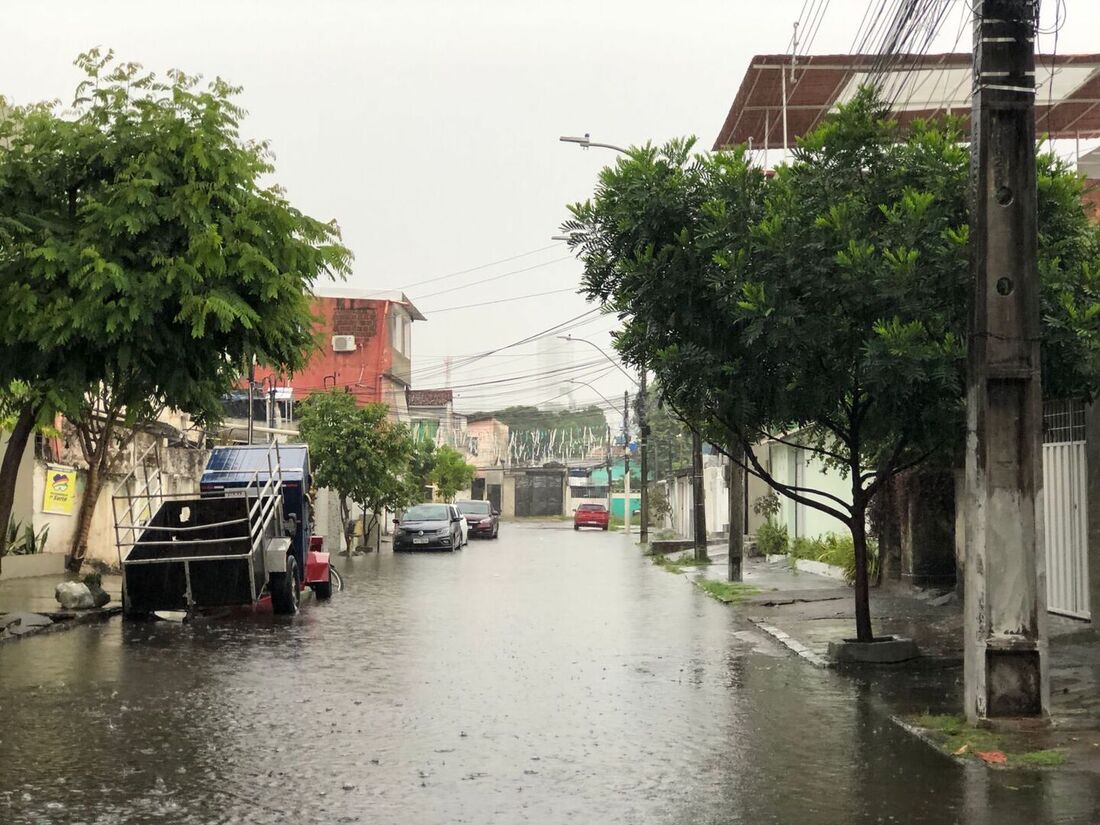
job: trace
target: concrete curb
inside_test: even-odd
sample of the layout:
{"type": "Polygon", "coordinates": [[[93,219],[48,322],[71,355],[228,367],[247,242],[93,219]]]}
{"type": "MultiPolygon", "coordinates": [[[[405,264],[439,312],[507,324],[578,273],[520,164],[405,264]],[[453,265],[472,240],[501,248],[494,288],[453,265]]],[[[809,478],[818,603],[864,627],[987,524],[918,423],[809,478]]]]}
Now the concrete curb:
{"type": "MultiPolygon", "coordinates": [[[[844,569],[840,567],[813,560],[799,558],[794,560],[794,565],[797,570],[847,583],[844,569]]],[[[765,559],[770,563],[784,562],[789,564],[792,558],[785,553],[778,555],[768,555],[765,559]]]]}
{"type": "Polygon", "coordinates": [[[0,643],[21,641],[25,639],[33,638],[46,634],[64,631],[79,626],[107,620],[112,617],[121,614],[122,610],[121,606],[112,606],[75,613],[55,612],[41,614],[51,618],[53,623],[19,635],[8,635],[0,636],[0,643]]]}
{"type": "Polygon", "coordinates": [[[748,617],[749,621],[755,626],[803,659],[820,668],[834,668],[835,664],[811,650],[783,631],[759,619],[748,617]]]}

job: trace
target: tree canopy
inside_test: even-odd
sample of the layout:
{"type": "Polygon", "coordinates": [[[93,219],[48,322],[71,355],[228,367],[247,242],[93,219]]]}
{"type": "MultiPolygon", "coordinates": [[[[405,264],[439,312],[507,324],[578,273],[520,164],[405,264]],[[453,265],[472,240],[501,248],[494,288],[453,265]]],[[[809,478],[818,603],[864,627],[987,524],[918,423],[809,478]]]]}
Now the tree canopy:
{"type": "Polygon", "coordinates": [[[459,491],[467,489],[476,475],[477,468],[466,462],[462,453],[447,445],[442,445],[435,451],[432,469],[429,476],[440,498],[446,501],[451,501],[459,491]]]}
{"type": "Polygon", "coordinates": [[[334,390],[329,392],[312,394],[298,408],[299,433],[309,448],[315,484],[334,490],[339,498],[347,551],[352,550],[352,534],[350,528],[350,502],[357,504],[371,514],[372,525],[385,510],[395,511],[420,500],[422,494],[419,483],[409,469],[415,445],[406,425],[388,420],[388,407],[380,402],[358,407],[354,395],[334,390]]]}
{"type": "MultiPolygon", "coordinates": [[[[335,224],[303,215],[268,178],[275,171],[268,144],[242,140],[238,127],[244,112],[234,100],[240,90],[219,78],[209,82],[174,70],[163,78],[94,50],[76,60],[86,76],[70,109],[51,104],[8,107],[0,121],[0,387],[26,386],[25,403],[38,416],[59,411],[76,420],[116,418],[105,434],[108,444],[119,426],[135,426],[167,405],[188,412],[200,426],[218,419],[221,396],[235,384],[249,360],[288,371],[302,367],[314,346],[310,308],[311,284],[321,277],[346,274],[351,259],[335,224]],[[109,411],[84,399],[110,398],[109,411]]],[[[92,505],[98,488],[87,485],[92,505]]],[[[14,479],[0,478],[1,489],[14,479]]]]}
{"type": "MultiPolygon", "coordinates": [[[[800,142],[792,162],[768,178],[743,149],[694,156],[692,140],[637,148],[602,172],[593,199],[570,207],[574,217],[563,226],[585,265],[584,292],[618,312],[624,324],[614,343],[626,362],[655,370],[667,403],[721,449],[743,448],[749,469],[788,497],[835,516],[852,531],[856,554],[857,634],[862,641],[872,638],[867,595],[866,507],[889,477],[932,456],[951,457],[961,444],[968,297],[967,152],[956,122],[914,123],[901,135],[874,94],[863,92],[800,142]],[[761,459],[760,446],[771,439],[788,443],[839,469],[851,483],[851,500],[777,479],[761,459]]],[[[1097,387],[1098,235],[1083,213],[1080,181],[1049,154],[1039,159],[1040,246],[1044,315],[1044,379],[1054,392],[1089,397],[1097,387]]]]}

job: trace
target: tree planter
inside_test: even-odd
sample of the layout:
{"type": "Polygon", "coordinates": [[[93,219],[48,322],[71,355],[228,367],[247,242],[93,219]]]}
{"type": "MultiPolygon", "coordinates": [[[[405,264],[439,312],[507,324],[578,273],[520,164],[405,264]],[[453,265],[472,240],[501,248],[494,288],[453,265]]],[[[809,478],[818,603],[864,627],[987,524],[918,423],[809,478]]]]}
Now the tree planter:
{"type": "Polygon", "coordinates": [[[891,664],[907,661],[920,656],[918,647],[912,640],[891,636],[876,637],[873,642],[860,642],[855,639],[848,639],[829,643],[828,650],[829,659],[839,664],[891,664]]]}
{"type": "Polygon", "coordinates": [[[5,555],[0,566],[0,580],[16,579],[43,576],[61,576],[64,572],[65,555],[60,553],[41,553],[32,555],[5,555]]]}

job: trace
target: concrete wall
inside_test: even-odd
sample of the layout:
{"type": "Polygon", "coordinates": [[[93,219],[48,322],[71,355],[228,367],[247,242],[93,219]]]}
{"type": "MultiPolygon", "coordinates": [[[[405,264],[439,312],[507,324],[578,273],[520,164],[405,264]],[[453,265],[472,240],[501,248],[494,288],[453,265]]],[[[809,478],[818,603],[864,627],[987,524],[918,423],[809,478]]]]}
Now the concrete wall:
{"type": "MultiPolygon", "coordinates": [[[[16,522],[28,523],[33,516],[34,510],[32,479],[34,460],[34,437],[29,440],[21,460],[16,487],[11,517],[16,522]]],[[[9,438],[7,433],[3,433],[0,437],[0,456],[6,450],[9,438]]]]}
{"type": "MultiPolygon", "coordinates": [[[[77,465],[76,503],[71,515],[44,513],[42,509],[47,475],[47,462],[35,460],[25,479],[32,487],[34,529],[49,528],[45,552],[63,554],[68,552],[75,532],[80,505],[86,482],[86,471],[77,465]]],[[[125,489],[121,485],[129,471],[128,466],[126,471],[117,473],[109,477],[102,487],[90,526],[87,562],[105,565],[114,568],[118,566],[118,552],[116,544],[114,495],[134,494],[138,490],[132,481],[125,489]]],[[[197,492],[198,482],[209,455],[205,450],[175,449],[163,448],[161,452],[163,491],[168,494],[197,492]]],[[[117,506],[120,516],[124,516],[128,504],[120,502],[117,506]]],[[[71,455],[62,457],[62,463],[76,464],[71,455]]]]}

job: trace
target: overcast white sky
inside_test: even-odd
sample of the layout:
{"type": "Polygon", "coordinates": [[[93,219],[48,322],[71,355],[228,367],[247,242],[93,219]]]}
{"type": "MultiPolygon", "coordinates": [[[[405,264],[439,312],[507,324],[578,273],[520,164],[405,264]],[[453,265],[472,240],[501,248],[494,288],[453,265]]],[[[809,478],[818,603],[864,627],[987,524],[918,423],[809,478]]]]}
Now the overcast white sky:
{"type": "MultiPolygon", "coordinates": [[[[710,148],[753,54],[784,52],[804,0],[665,0],[558,0],[538,3],[527,0],[180,0],[170,3],[153,0],[3,0],[4,48],[0,50],[0,93],[17,102],[54,98],[69,101],[78,76],[70,61],[82,50],[99,44],[157,71],[175,67],[244,85],[245,134],[270,139],[277,158],[277,176],[296,205],[318,218],[336,218],[357,258],[350,287],[396,288],[546,247],[566,214],[565,203],[587,197],[599,169],[613,154],[558,143],[558,135],[591,132],[594,139],[624,145],[694,133],[710,148]]],[[[590,307],[572,292],[470,309],[438,310],[577,286],[581,266],[560,246],[469,274],[406,290],[429,319],[414,326],[413,346],[418,388],[442,385],[441,360],[499,347],[580,314],[590,307]],[[433,293],[536,265],[530,270],[433,297],[433,293]]],[[[537,362],[533,344],[453,372],[460,411],[542,401],[555,394],[532,382],[479,387],[478,382],[533,372],[537,362]]],[[[811,51],[847,53],[869,0],[832,0],[811,51]]],[[[1100,51],[1100,2],[1066,0],[1067,21],[1059,35],[1058,52],[1100,51]]],[[[615,370],[594,378],[595,366],[576,372],[609,398],[620,399],[627,380],[615,370]]],[[[614,319],[604,317],[577,330],[607,349],[614,319]]],[[[957,37],[962,1],[937,46],[946,51],[957,37]]],[[[593,363],[600,355],[580,344],[576,363],[593,363]]],[[[589,388],[578,388],[576,401],[597,399],[589,388]]],[[[1052,21],[1056,3],[1047,0],[1043,20],[1052,21]]]]}

